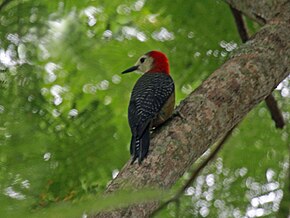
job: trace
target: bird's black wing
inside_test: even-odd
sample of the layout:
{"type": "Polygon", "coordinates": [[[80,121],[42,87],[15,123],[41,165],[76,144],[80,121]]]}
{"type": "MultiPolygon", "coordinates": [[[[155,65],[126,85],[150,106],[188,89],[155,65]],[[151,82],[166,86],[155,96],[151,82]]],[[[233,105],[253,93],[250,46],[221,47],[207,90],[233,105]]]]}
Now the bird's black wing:
{"type": "Polygon", "coordinates": [[[133,160],[139,157],[139,162],[143,160],[146,156],[148,152],[149,144],[149,130],[151,122],[160,111],[170,96],[174,91],[174,84],[172,78],[168,75],[161,73],[146,73],[139,78],[134,87],[132,93],[129,106],[128,113],[129,124],[131,129],[132,135],[131,146],[130,151],[133,156],[133,160]]]}

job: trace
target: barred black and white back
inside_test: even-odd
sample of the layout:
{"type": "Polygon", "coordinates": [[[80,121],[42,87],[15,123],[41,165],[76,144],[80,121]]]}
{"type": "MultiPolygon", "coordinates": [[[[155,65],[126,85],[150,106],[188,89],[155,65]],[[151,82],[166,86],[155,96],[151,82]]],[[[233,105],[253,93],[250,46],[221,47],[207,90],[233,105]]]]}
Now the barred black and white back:
{"type": "Polygon", "coordinates": [[[144,74],[139,78],[134,87],[132,92],[128,112],[128,116],[130,128],[131,128],[132,136],[130,148],[130,152],[132,156],[132,164],[138,157],[138,162],[141,163],[143,159],[147,156],[149,148],[150,140],[150,129],[152,126],[152,122],[155,117],[159,114],[162,108],[166,102],[174,92],[174,83],[171,77],[164,73],[150,73],[152,72],[144,74]]]}

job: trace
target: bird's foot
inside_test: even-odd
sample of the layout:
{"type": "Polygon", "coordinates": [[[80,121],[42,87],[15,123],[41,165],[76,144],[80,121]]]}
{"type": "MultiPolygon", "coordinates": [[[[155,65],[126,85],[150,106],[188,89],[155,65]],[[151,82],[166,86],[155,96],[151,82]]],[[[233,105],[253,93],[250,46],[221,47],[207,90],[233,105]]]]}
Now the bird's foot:
{"type": "Polygon", "coordinates": [[[177,116],[181,118],[182,120],[186,120],[186,118],[182,113],[180,110],[176,109],[173,113],[172,117],[177,117],[177,116]]]}

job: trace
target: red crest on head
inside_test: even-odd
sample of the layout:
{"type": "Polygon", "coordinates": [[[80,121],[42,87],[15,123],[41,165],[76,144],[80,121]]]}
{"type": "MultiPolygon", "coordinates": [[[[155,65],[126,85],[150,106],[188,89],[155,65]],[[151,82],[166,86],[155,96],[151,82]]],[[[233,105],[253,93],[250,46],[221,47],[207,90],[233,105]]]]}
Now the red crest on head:
{"type": "Polygon", "coordinates": [[[169,75],[169,63],[167,58],[166,55],[159,51],[151,51],[146,54],[151,57],[152,57],[154,61],[153,60],[153,65],[152,69],[147,72],[152,73],[165,73],[169,75]]]}

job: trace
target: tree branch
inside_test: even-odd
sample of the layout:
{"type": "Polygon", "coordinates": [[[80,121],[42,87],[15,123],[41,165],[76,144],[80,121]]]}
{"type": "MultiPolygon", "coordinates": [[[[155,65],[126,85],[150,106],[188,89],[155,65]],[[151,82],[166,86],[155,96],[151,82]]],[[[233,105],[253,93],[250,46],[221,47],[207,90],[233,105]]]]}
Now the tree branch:
{"type": "MultiPolygon", "coordinates": [[[[271,116],[275,123],[276,127],[281,129],[283,128],[285,124],[282,114],[272,93],[265,99],[265,101],[267,106],[269,111],[270,111],[271,116]]],[[[231,6],[230,7],[230,8],[235,19],[236,25],[240,36],[243,43],[244,43],[249,40],[249,37],[247,31],[246,26],[244,22],[241,14],[240,11],[237,10],[231,6]]]]}
{"type": "Polygon", "coordinates": [[[273,95],[274,94],[270,94],[265,100],[267,106],[271,114],[272,119],[275,121],[276,128],[278,128],[282,129],[285,125],[285,123],[281,112],[279,108],[276,100],[273,95]]]}
{"type": "Polygon", "coordinates": [[[249,40],[248,32],[247,32],[245,24],[242,17],[241,12],[231,6],[230,7],[231,11],[234,17],[235,22],[238,30],[238,32],[243,43],[244,43],[249,40]]]}
{"type": "Polygon", "coordinates": [[[183,195],[187,188],[189,188],[195,180],[201,171],[215,158],[217,154],[221,149],[223,145],[228,139],[236,126],[232,128],[226,135],[218,144],[210,154],[195,170],[192,174],[191,176],[178,192],[171,198],[160,205],[150,216],[152,217],[155,215],[170,203],[178,201],[181,196],[183,195]]]}
{"type": "MultiPolygon", "coordinates": [[[[225,0],[228,4],[239,11],[240,11],[246,16],[253,20],[262,25],[264,25],[277,17],[282,17],[285,15],[282,15],[284,6],[289,4],[289,0],[277,0],[273,1],[265,0],[245,0],[241,1],[237,0],[225,0]]],[[[289,17],[290,15],[286,12],[289,17]]],[[[284,17],[287,18],[283,20],[285,20],[289,18],[284,17]]]]}
{"type": "MultiPolygon", "coordinates": [[[[272,91],[289,73],[290,59],[290,9],[290,3],[283,7],[283,14],[288,16],[276,16],[274,21],[270,20],[268,25],[266,25],[247,42],[234,52],[230,59],[219,68],[179,105],[178,109],[187,119],[176,117],[155,132],[152,137],[150,151],[149,155],[140,166],[138,164],[130,165],[130,160],[120,172],[116,179],[114,179],[108,187],[106,193],[111,193],[120,189],[130,189],[141,190],[145,187],[165,189],[169,189],[207,149],[241,121],[246,114],[260,102],[264,100],[272,91]]],[[[139,203],[125,208],[112,211],[102,212],[93,217],[147,217],[159,206],[159,202],[153,201],[148,203],[139,203]]],[[[250,0],[258,4],[258,0],[254,1],[250,0]]],[[[248,9],[249,13],[254,10],[248,9]]]]}
{"type": "MultiPolygon", "coordinates": [[[[173,197],[166,201],[161,204],[151,215],[151,217],[155,216],[156,214],[169,204],[175,202],[177,203],[186,190],[186,189],[190,187],[200,172],[207,166],[209,162],[213,160],[221,148],[222,146],[227,140],[235,127],[229,131],[223,139],[218,145],[215,149],[203,162],[200,166],[198,166],[187,181],[181,188],[173,197]]],[[[277,128],[281,128],[285,125],[283,117],[277,105],[277,103],[273,95],[271,93],[265,100],[269,110],[271,114],[272,119],[274,120],[277,128]]],[[[234,17],[237,28],[242,41],[244,43],[249,40],[248,32],[247,32],[245,23],[244,22],[241,13],[237,10],[231,6],[230,7],[230,8],[234,17]]]]}

